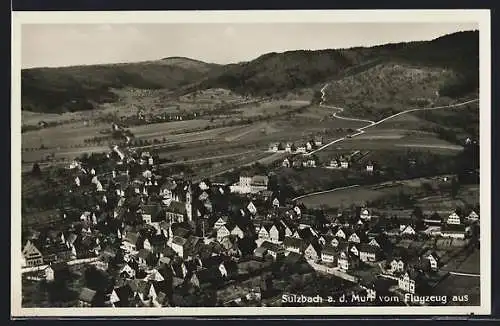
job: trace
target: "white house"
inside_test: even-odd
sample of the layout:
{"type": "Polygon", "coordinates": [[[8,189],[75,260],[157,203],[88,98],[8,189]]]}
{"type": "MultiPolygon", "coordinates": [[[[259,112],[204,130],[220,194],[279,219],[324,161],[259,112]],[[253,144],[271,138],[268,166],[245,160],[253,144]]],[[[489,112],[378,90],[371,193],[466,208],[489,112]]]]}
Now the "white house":
{"type": "Polygon", "coordinates": [[[269,231],[267,230],[265,226],[262,226],[259,231],[258,234],[258,238],[261,239],[265,240],[269,239],[270,235],[269,236],[269,231]]]}
{"type": "Polygon", "coordinates": [[[217,230],[217,241],[220,242],[226,237],[230,235],[232,233],[227,229],[228,228],[224,225],[217,230]]]}
{"type": "Polygon", "coordinates": [[[364,208],[366,209],[361,210],[360,217],[363,220],[367,220],[367,221],[371,220],[371,216],[372,217],[368,209],[364,208]]]}
{"type": "Polygon", "coordinates": [[[405,263],[400,259],[393,259],[390,263],[390,272],[395,273],[404,271],[405,265],[405,263]]]}
{"type": "Polygon", "coordinates": [[[245,236],[244,232],[241,229],[237,224],[231,231],[231,235],[234,235],[241,239],[243,239],[245,236]]]}
{"type": "Polygon", "coordinates": [[[340,228],[339,228],[336,233],[335,236],[339,238],[346,239],[346,235],[344,231],[340,228]]]}
{"type": "Polygon", "coordinates": [[[327,263],[332,263],[336,260],[335,259],[336,252],[334,247],[326,245],[321,252],[321,258],[322,262],[327,263]]]}
{"type": "Polygon", "coordinates": [[[455,224],[453,225],[461,224],[461,219],[459,215],[455,212],[454,212],[448,216],[446,223],[449,224],[455,224]]]}
{"type": "Polygon", "coordinates": [[[360,237],[354,232],[349,236],[348,240],[349,242],[360,243],[360,237]]]}
{"type": "Polygon", "coordinates": [[[247,206],[247,208],[250,213],[255,215],[257,213],[257,209],[253,203],[254,202],[250,202],[247,206]]]}

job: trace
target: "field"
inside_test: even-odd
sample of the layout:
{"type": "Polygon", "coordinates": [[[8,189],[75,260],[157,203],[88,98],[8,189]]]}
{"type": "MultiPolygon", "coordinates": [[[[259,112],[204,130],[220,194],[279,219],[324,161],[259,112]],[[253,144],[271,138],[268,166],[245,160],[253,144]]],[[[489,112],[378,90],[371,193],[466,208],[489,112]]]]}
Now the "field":
{"type": "Polygon", "coordinates": [[[235,110],[236,115],[240,115],[244,117],[266,116],[286,113],[286,112],[309,104],[309,101],[289,100],[274,100],[270,101],[266,101],[261,103],[254,104],[250,104],[241,106],[235,110]]]}
{"type": "Polygon", "coordinates": [[[331,191],[323,193],[309,195],[299,199],[297,201],[311,208],[319,208],[324,206],[331,207],[349,206],[353,204],[358,206],[362,206],[368,201],[373,201],[384,197],[384,196],[397,194],[402,190],[415,189],[419,189],[424,182],[430,182],[433,178],[422,178],[418,179],[414,179],[382,183],[377,185],[369,186],[359,186],[331,191]]]}
{"type": "Polygon", "coordinates": [[[449,275],[433,289],[432,293],[436,295],[447,295],[449,300],[448,305],[480,305],[480,277],[475,277],[456,275],[449,275]],[[452,302],[453,296],[457,296],[462,297],[465,301],[465,296],[467,296],[467,302],[452,302]]]}

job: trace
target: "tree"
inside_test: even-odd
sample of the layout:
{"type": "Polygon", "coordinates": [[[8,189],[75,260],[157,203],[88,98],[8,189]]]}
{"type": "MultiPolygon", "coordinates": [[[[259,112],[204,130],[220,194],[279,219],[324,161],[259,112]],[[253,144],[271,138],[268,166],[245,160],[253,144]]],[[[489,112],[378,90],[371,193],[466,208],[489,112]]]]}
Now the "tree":
{"type": "Polygon", "coordinates": [[[454,200],[458,194],[459,188],[460,188],[460,184],[457,178],[458,177],[453,177],[451,183],[451,195],[454,200]]]}
{"type": "Polygon", "coordinates": [[[32,171],[32,175],[37,177],[41,175],[41,171],[40,167],[38,163],[34,163],[33,166],[32,171]]]}

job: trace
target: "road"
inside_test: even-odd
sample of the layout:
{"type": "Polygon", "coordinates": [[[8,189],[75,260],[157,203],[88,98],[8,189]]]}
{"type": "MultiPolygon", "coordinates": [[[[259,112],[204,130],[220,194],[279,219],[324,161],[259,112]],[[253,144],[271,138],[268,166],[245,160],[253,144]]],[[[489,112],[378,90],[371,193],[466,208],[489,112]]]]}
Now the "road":
{"type": "Polygon", "coordinates": [[[480,274],[465,273],[455,272],[449,272],[449,274],[454,275],[461,276],[476,277],[480,277],[480,274]]]}
{"type": "Polygon", "coordinates": [[[476,102],[480,99],[474,99],[456,104],[452,104],[444,106],[424,108],[416,108],[405,110],[387,117],[375,122],[376,121],[339,116],[338,114],[344,111],[344,108],[329,106],[324,104],[326,95],[325,91],[329,84],[325,84],[321,90],[322,95],[321,98],[320,106],[337,110],[339,111],[332,115],[336,118],[345,120],[356,121],[367,123],[368,124],[360,128],[356,129],[357,132],[348,136],[339,138],[332,141],[322,146],[315,150],[304,155],[309,156],[328,147],[334,144],[345,140],[346,139],[353,138],[364,133],[366,129],[373,127],[395,117],[405,114],[413,112],[428,110],[433,110],[451,108],[463,106],[472,103],[476,102]]]}

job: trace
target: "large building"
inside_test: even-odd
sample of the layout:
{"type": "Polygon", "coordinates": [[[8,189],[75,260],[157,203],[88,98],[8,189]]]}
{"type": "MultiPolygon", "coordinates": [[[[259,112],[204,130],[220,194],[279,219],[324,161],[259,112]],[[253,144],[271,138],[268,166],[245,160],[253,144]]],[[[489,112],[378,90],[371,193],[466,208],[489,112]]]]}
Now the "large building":
{"type": "Polygon", "coordinates": [[[231,186],[231,192],[242,193],[242,194],[251,193],[257,193],[261,191],[267,190],[269,179],[267,176],[255,175],[253,176],[240,176],[239,182],[231,186]]]}

